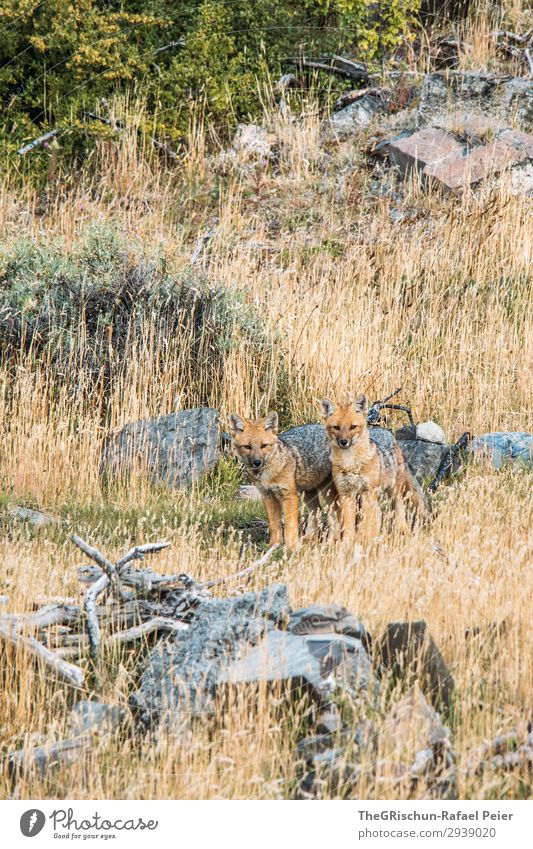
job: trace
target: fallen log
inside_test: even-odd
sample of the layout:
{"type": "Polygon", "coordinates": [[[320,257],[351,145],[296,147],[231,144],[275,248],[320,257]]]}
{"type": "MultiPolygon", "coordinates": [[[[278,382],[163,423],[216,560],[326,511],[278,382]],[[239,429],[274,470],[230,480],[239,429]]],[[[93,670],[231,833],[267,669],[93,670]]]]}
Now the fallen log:
{"type": "Polygon", "coordinates": [[[2,622],[8,622],[14,627],[18,629],[31,630],[37,630],[55,625],[67,625],[76,624],[80,621],[81,615],[80,608],[72,605],[56,604],[46,605],[33,613],[23,614],[7,614],[2,617],[2,622]]]}

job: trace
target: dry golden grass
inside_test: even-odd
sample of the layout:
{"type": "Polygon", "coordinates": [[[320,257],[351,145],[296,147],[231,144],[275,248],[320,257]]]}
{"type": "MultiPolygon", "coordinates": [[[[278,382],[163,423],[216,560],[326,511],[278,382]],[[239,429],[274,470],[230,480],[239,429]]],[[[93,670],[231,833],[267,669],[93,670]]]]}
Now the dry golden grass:
{"type": "MultiPolygon", "coordinates": [[[[265,411],[276,397],[286,403],[286,416],[296,423],[319,418],[314,398],[364,390],[378,398],[400,385],[418,420],[434,417],[452,439],[463,431],[532,430],[533,329],[532,324],[533,217],[529,201],[512,195],[505,184],[452,199],[412,182],[400,198],[380,195],[362,154],[363,144],[322,142],[314,104],[309,104],[306,119],[289,122],[270,115],[271,126],[281,140],[280,165],[237,169],[206,154],[202,127],[193,134],[184,169],[166,172],[131,132],[118,143],[103,142],[74,190],[60,184],[46,211],[38,213],[38,199],[3,188],[0,224],[7,235],[48,233],[63,236],[66,250],[88,221],[111,220],[137,243],[161,246],[176,272],[187,266],[198,236],[217,223],[203,260],[206,276],[222,286],[243,289],[262,316],[273,340],[271,373],[260,383],[251,359],[238,348],[228,353],[222,383],[210,388],[209,401],[226,413],[265,411]],[[390,218],[393,207],[406,213],[398,224],[390,218]]],[[[461,771],[468,749],[512,728],[524,728],[531,717],[533,684],[531,474],[521,469],[498,472],[477,467],[438,496],[434,522],[409,540],[385,534],[367,549],[309,545],[254,575],[247,586],[257,588],[272,580],[287,582],[293,606],[334,601],[357,613],[375,635],[392,619],[426,619],[456,679],[458,699],[453,718],[454,746],[458,754],[460,795],[465,798],[522,797],[531,793],[527,775],[489,773],[475,779],[461,771]],[[465,628],[506,621],[504,633],[465,641],[465,628]]],[[[230,498],[235,474],[226,466],[216,481],[185,494],[160,494],[139,477],[107,498],[99,488],[98,461],[102,437],[101,400],[81,388],[75,399],[51,384],[45,364],[28,355],[14,373],[0,372],[0,480],[4,508],[0,518],[1,577],[11,598],[7,610],[24,610],[41,597],[77,595],[75,564],[80,560],[67,537],[74,529],[113,556],[132,544],[167,537],[173,544],[157,564],[164,571],[185,570],[199,579],[223,576],[236,569],[241,536],[227,529],[260,513],[260,508],[236,505],[230,498]],[[59,526],[33,533],[8,518],[7,508],[17,502],[46,508],[62,517],[59,526]]],[[[117,798],[285,798],[294,790],[297,771],[290,754],[305,725],[305,714],[258,693],[226,705],[218,720],[145,745],[139,750],[121,740],[91,756],[89,763],[56,773],[49,782],[27,779],[18,788],[21,797],[117,798]]],[[[174,410],[202,393],[190,384],[176,344],[162,362],[157,356],[163,344],[153,324],[131,348],[110,403],[112,425],[174,410]]],[[[63,733],[69,695],[35,673],[27,658],[6,653],[0,710],[0,739],[4,750],[63,733]]],[[[120,657],[98,696],[126,702],[133,672],[129,658],[120,657]]],[[[380,798],[407,793],[362,782],[359,795],[380,798]]],[[[11,792],[6,778],[1,779],[0,797],[11,792]]]]}

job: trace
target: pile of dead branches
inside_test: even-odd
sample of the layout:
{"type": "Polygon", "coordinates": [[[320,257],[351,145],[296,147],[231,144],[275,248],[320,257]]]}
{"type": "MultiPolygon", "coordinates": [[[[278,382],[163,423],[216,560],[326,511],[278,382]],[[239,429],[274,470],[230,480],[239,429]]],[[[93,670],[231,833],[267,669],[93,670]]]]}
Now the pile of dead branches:
{"type": "Polygon", "coordinates": [[[60,680],[76,688],[82,688],[86,682],[84,669],[71,661],[87,658],[97,669],[103,647],[142,646],[149,635],[160,636],[186,630],[198,606],[209,597],[211,588],[227,581],[240,578],[266,563],[278,546],[272,546],[260,559],[229,577],[201,584],[187,574],[163,575],[148,568],[137,568],[136,564],[143,561],[146,555],[159,553],[170,545],[165,541],[136,546],[114,563],[78,536],[73,534],[71,540],[94,563],[78,567],[78,578],[89,585],[80,604],[73,599],[43,606],[34,612],[5,614],[0,617],[0,640],[25,650],[39,661],[60,680]]]}

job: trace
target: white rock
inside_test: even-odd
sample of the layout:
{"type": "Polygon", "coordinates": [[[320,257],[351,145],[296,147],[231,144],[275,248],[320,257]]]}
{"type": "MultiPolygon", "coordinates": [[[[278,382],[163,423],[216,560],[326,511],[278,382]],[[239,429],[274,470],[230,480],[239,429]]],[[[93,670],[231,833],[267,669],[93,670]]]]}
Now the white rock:
{"type": "Polygon", "coordinates": [[[261,495],[259,491],[255,486],[251,485],[241,485],[238,490],[237,495],[237,499],[242,500],[247,500],[254,501],[261,500],[261,495]]]}
{"type": "Polygon", "coordinates": [[[51,524],[55,521],[52,517],[40,511],[22,507],[15,507],[9,510],[9,515],[13,518],[26,521],[35,526],[46,526],[51,524]]]}
{"type": "Polygon", "coordinates": [[[439,425],[432,421],[429,421],[418,424],[416,427],[416,438],[428,442],[440,444],[444,444],[446,440],[444,432],[439,425]]]}
{"type": "Polygon", "coordinates": [[[350,134],[361,128],[367,127],[375,114],[381,107],[380,103],[376,98],[366,95],[333,114],[330,116],[330,124],[336,133],[341,134],[350,134]]]}
{"type": "Polygon", "coordinates": [[[267,128],[253,124],[239,124],[237,128],[235,136],[232,143],[232,150],[242,158],[247,159],[252,159],[269,158],[272,152],[272,147],[276,140],[274,135],[268,132],[267,128]]]}

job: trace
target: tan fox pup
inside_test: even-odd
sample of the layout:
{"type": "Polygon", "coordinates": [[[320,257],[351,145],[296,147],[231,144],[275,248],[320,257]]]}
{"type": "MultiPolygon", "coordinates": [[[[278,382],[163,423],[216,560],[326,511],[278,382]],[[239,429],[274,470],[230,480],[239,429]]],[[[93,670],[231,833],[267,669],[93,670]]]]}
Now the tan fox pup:
{"type": "Polygon", "coordinates": [[[361,503],[361,519],[365,534],[372,536],[378,533],[381,516],[377,498],[382,491],[390,495],[394,503],[395,517],[398,528],[405,533],[410,533],[405,511],[405,500],[410,501],[420,515],[427,514],[427,506],[423,492],[407,466],[399,445],[389,431],[379,428],[369,428],[367,424],[367,398],[361,394],[354,402],[337,405],[325,398],[321,403],[325,426],[331,448],[332,474],[338,497],[338,503],[343,539],[354,541],[355,535],[358,499],[361,503]]]}
{"type": "Polygon", "coordinates": [[[333,501],[329,443],[323,426],[315,424],[296,427],[278,436],[278,413],[271,412],[263,418],[252,421],[233,414],[229,418],[230,428],[234,450],[241,461],[249,479],[260,491],[268,518],[271,544],[284,542],[290,548],[296,548],[298,541],[298,513],[299,493],[303,492],[308,508],[314,513],[320,505],[319,493],[333,501]]]}

